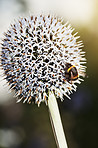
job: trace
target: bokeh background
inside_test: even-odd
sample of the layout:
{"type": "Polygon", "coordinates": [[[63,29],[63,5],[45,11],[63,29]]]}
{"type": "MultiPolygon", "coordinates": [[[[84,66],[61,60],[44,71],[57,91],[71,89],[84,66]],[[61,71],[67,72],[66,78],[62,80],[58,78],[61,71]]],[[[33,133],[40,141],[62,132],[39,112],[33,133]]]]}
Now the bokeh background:
{"type": "MultiPolygon", "coordinates": [[[[43,12],[55,13],[55,14],[63,17],[65,21],[69,21],[79,34],[81,36],[81,40],[83,40],[84,46],[83,50],[86,51],[87,65],[87,76],[84,81],[78,87],[77,91],[71,95],[72,100],[68,100],[67,98],[62,102],[58,100],[61,116],[68,143],[69,148],[98,148],[98,88],[98,0],[0,0],[0,38],[4,37],[3,36],[3,32],[6,31],[10,24],[14,22],[12,21],[20,16],[27,16],[34,13],[39,12],[37,13],[43,12]]],[[[35,105],[21,104],[23,103],[16,104],[16,100],[12,96],[14,95],[11,93],[8,94],[8,89],[5,80],[1,81],[3,77],[0,77],[0,148],[56,148],[56,146],[50,123],[47,106],[43,102],[39,108],[35,105]]]]}

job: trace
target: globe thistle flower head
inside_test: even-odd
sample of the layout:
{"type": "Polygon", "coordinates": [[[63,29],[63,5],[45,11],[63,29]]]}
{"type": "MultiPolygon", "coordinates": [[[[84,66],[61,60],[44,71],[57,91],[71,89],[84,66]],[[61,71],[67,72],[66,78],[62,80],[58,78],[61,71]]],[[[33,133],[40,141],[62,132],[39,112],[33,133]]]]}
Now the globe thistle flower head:
{"type": "Polygon", "coordinates": [[[76,83],[80,83],[82,79],[80,79],[81,76],[84,77],[86,68],[83,64],[85,63],[84,53],[81,48],[82,46],[82,42],[76,40],[80,37],[75,36],[77,34],[73,34],[73,30],[68,23],[63,24],[62,20],[56,17],[48,15],[48,16],[39,15],[37,16],[33,16],[26,18],[21,18],[10,26],[9,30],[5,33],[4,38],[2,41],[1,64],[1,65],[4,70],[4,74],[7,81],[11,89],[15,90],[15,95],[18,99],[18,102],[22,100],[28,103],[34,102],[38,104],[43,101],[47,103],[49,91],[53,91],[56,97],[60,97],[63,101],[63,95],[67,96],[68,98],[71,93],[76,90],[76,83]]]}

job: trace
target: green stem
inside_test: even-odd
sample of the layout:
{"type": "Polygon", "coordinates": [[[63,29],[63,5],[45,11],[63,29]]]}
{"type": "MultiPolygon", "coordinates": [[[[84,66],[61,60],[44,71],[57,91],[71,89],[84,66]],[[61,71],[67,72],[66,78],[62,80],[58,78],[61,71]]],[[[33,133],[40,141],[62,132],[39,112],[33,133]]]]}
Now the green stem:
{"type": "Polygon", "coordinates": [[[65,137],[63,128],[60,115],[58,105],[55,97],[53,92],[49,92],[48,107],[49,107],[50,117],[51,122],[53,131],[54,133],[55,138],[56,142],[58,148],[68,148],[67,145],[67,143],[65,137]]]}

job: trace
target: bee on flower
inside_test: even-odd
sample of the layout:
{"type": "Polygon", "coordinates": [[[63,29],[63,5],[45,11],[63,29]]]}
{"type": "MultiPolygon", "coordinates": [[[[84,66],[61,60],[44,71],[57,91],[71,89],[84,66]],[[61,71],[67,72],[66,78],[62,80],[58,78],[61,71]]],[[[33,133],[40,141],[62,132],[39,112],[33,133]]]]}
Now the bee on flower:
{"type": "Polygon", "coordinates": [[[62,19],[50,15],[46,16],[42,15],[38,15],[36,16],[31,16],[27,18],[21,18],[13,24],[12,24],[4,35],[2,42],[1,61],[1,65],[4,71],[4,75],[11,89],[15,91],[15,96],[18,98],[18,102],[22,100],[24,102],[30,103],[34,102],[40,105],[40,103],[44,101],[47,103],[48,97],[50,91],[54,92],[54,96],[61,98],[63,101],[63,95],[67,96],[68,98],[72,91],[76,91],[76,83],[79,83],[83,80],[80,78],[85,76],[86,66],[84,65],[86,59],[84,58],[85,54],[81,48],[83,46],[81,41],[76,40],[80,37],[73,33],[74,29],[68,23],[64,24],[62,19]]]}

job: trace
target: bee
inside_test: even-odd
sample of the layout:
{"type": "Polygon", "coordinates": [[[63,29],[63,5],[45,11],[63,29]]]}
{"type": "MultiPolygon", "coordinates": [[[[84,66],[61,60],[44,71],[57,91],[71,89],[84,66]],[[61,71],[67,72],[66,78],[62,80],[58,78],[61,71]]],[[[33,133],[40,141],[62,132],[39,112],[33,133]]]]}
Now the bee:
{"type": "Polygon", "coordinates": [[[77,80],[79,76],[78,73],[77,68],[73,65],[69,64],[71,63],[66,63],[66,66],[64,70],[65,70],[65,74],[64,74],[67,81],[70,82],[68,81],[73,81],[77,80]]]}

